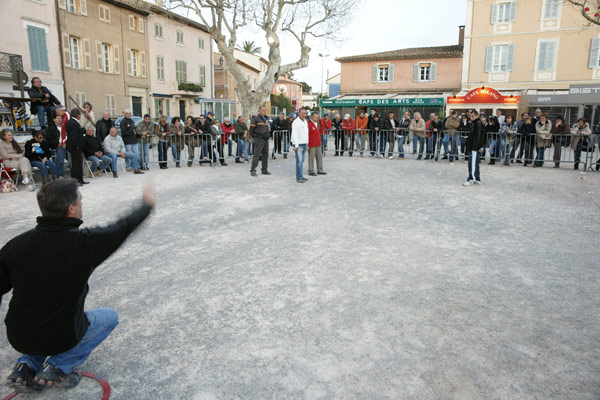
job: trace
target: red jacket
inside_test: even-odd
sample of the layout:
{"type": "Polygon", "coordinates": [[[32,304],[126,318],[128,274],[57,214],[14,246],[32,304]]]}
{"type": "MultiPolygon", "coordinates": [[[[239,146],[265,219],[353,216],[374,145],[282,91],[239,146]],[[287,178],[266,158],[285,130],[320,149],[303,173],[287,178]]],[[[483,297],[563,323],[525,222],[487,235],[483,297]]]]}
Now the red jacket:
{"type": "Polygon", "coordinates": [[[432,132],[429,132],[430,128],[430,127],[432,120],[427,120],[425,124],[427,133],[427,138],[431,138],[433,136],[432,132]]]}
{"type": "Polygon", "coordinates": [[[352,119],[351,116],[349,120],[344,119],[342,123],[342,127],[346,132],[347,134],[351,134],[354,132],[348,132],[354,130],[356,126],[355,123],[354,119],[352,119]]]}
{"type": "Polygon", "coordinates": [[[321,145],[321,134],[319,128],[319,126],[312,121],[309,121],[308,124],[309,132],[309,136],[308,147],[320,147],[321,145]]]}
{"type": "Polygon", "coordinates": [[[223,135],[221,135],[221,143],[228,143],[228,141],[230,134],[234,132],[233,124],[231,124],[228,126],[224,125],[226,124],[224,123],[221,124],[221,129],[223,133],[223,135]]]}
{"type": "Polygon", "coordinates": [[[328,133],[327,131],[328,134],[330,130],[332,125],[332,121],[331,119],[327,120],[323,119],[320,119],[319,126],[320,124],[320,133],[323,134],[324,134],[327,129],[328,133]]]}

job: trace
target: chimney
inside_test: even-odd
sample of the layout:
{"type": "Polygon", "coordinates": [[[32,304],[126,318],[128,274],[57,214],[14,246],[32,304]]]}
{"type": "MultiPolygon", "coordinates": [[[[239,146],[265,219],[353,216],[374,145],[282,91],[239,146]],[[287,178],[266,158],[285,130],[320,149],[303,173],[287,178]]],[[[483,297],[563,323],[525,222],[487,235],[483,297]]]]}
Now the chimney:
{"type": "Polygon", "coordinates": [[[459,45],[464,46],[464,39],[465,29],[465,25],[459,25],[459,38],[458,43],[459,45]]]}

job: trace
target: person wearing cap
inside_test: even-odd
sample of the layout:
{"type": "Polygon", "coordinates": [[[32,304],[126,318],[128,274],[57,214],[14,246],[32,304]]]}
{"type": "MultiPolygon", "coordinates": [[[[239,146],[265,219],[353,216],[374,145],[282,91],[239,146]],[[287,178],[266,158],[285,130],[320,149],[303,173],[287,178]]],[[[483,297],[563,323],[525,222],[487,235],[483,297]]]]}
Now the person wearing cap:
{"type": "Polygon", "coordinates": [[[442,140],[442,145],[443,143],[445,154],[443,159],[449,159],[449,162],[453,162],[454,160],[458,160],[458,129],[460,125],[460,121],[458,117],[458,112],[454,109],[446,120],[444,126],[445,134],[442,140]],[[448,146],[449,142],[451,151],[449,152],[448,146]],[[450,155],[448,158],[448,153],[450,155]]]}
{"type": "Polygon", "coordinates": [[[151,117],[150,114],[145,114],[142,121],[136,126],[136,134],[138,142],[138,146],[139,162],[142,170],[148,170],[149,153],[149,149],[150,139],[156,132],[158,127],[155,123],[151,121],[151,117]]]}
{"type": "Polygon", "coordinates": [[[121,135],[126,148],[126,151],[137,155],[132,161],[126,160],[127,165],[126,165],[128,169],[131,168],[134,170],[140,169],[139,156],[139,152],[137,144],[138,143],[136,133],[135,122],[131,119],[132,113],[130,109],[125,109],[123,112],[123,118],[120,123],[121,135]]]}

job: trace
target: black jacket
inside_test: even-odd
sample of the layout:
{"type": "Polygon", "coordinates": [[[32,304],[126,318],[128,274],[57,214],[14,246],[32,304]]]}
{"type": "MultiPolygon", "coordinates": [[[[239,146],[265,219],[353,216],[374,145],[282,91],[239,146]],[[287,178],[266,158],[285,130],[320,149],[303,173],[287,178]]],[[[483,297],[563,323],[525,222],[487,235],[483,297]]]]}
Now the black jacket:
{"type": "Polygon", "coordinates": [[[101,142],[103,142],[105,138],[109,135],[110,128],[115,126],[114,121],[113,122],[110,118],[108,124],[106,123],[103,117],[96,122],[96,135],[100,141],[101,142]]]}
{"type": "Polygon", "coordinates": [[[53,123],[52,124],[48,124],[48,127],[46,131],[45,140],[48,144],[51,149],[56,149],[58,146],[60,135],[60,128],[58,127],[53,123]]]}
{"type": "Polygon", "coordinates": [[[36,100],[31,102],[32,108],[32,113],[36,108],[32,106],[42,105],[46,108],[49,108],[51,106],[60,104],[60,102],[50,91],[47,87],[43,86],[38,90],[38,89],[32,86],[28,91],[29,97],[36,100]],[[50,98],[46,98],[46,94],[48,94],[50,98]]]}
{"type": "Polygon", "coordinates": [[[84,135],[84,141],[83,152],[86,158],[94,154],[99,151],[104,153],[104,150],[102,144],[98,138],[95,136],[84,135]]]}
{"type": "Polygon", "coordinates": [[[281,120],[278,115],[273,121],[271,128],[272,131],[276,131],[287,130],[287,126],[286,122],[287,118],[285,118],[282,120],[281,120]]]}
{"type": "Polygon", "coordinates": [[[438,120],[437,124],[435,121],[431,121],[429,129],[432,133],[436,135],[440,135],[444,129],[444,126],[442,121],[438,120]],[[434,129],[437,129],[437,132],[434,132],[434,129]]]}
{"type": "Polygon", "coordinates": [[[38,144],[33,138],[26,142],[25,147],[25,156],[31,161],[40,161],[44,158],[50,159],[52,155],[50,148],[48,144],[45,140],[38,144]],[[33,152],[33,148],[34,144],[39,146],[44,152],[43,154],[33,152]]]}
{"type": "Polygon", "coordinates": [[[75,218],[38,218],[36,227],[10,240],[0,251],[0,297],[12,289],[13,291],[5,321],[8,340],[16,351],[26,354],[47,356],[63,353],[79,343],[87,331],[89,323],[84,313],[85,299],[89,289],[87,282],[94,269],[110,256],[143,221],[149,214],[151,208],[145,205],[138,208],[128,216],[106,227],[78,229],[83,221],[75,218]]]}
{"type": "Polygon", "coordinates": [[[121,130],[121,134],[124,144],[129,145],[133,144],[137,144],[137,139],[135,129],[135,124],[133,120],[129,118],[122,118],[120,125],[121,130]]]}
{"type": "Polygon", "coordinates": [[[67,150],[72,151],[82,150],[84,143],[84,136],[83,129],[75,118],[71,118],[66,125],[67,141],[66,146],[67,150]]]}
{"type": "Polygon", "coordinates": [[[399,133],[402,135],[406,135],[410,126],[411,120],[410,118],[406,119],[402,118],[404,119],[400,120],[399,119],[400,127],[403,130],[399,133]]]}
{"type": "Polygon", "coordinates": [[[459,125],[458,130],[460,132],[470,132],[471,128],[472,122],[467,119],[467,123],[465,125],[464,121],[461,121],[459,125]]]}
{"type": "Polygon", "coordinates": [[[523,137],[525,137],[536,133],[535,126],[536,125],[532,123],[530,124],[525,123],[521,125],[518,130],[518,133],[522,134],[523,137]]]}
{"type": "Polygon", "coordinates": [[[198,119],[195,123],[195,127],[198,132],[198,133],[205,134],[209,134],[211,133],[211,129],[210,128],[211,124],[209,124],[208,120],[205,120],[204,124],[200,123],[200,122],[198,119]]]}
{"type": "Polygon", "coordinates": [[[380,118],[376,120],[374,117],[369,123],[368,128],[371,130],[375,130],[377,127],[380,131],[382,127],[382,121],[380,118]]]}
{"type": "Polygon", "coordinates": [[[332,119],[332,133],[343,130],[342,127],[343,119],[340,119],[339,121],[335,118],[332,119]],[[335,130],[334,132],[333,128],[335,128],[335,130]]]}
{"type": "Polygon", "coordinates": [[[393,120],[395,124],[395,128],[393,127],[391,121],[387,116],[383,121],[382,125],[382,129],[385,130],[393,130],[396,128],[400,128],[398,127],[400,126],[398,120],[395,118],[393,118],[393,120]]]}
{"type": "Polygon", "coordinates": [[[471,123],[471,129],[467,137],[466,142],[466,148],[467,152],[476,151],[480,150],[485,146],[486,142],[486,138],[483,129],[481,121],[477,119],[471,123]]]}
{"type": "Polygon", "coordinates": [[[254,138],[258,138],[266,140],[270,139],[270,127],[269,122],[267,117],[260,117],[260,115],[256,115],[250,120],[249,130],[249,134],[254,138]]]}

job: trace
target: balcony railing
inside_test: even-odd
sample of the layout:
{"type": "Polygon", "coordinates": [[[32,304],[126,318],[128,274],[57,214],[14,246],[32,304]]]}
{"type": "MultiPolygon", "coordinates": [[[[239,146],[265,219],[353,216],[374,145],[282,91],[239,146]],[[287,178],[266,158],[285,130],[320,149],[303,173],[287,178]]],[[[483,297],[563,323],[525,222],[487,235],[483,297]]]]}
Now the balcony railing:
{"type": "Polygon", "coordinates": [[[22,57],[23,56],[15,54],[0,52],[0,75],[6,76],[10,76],[15,71],[23,68],[22,57]]]}

